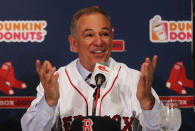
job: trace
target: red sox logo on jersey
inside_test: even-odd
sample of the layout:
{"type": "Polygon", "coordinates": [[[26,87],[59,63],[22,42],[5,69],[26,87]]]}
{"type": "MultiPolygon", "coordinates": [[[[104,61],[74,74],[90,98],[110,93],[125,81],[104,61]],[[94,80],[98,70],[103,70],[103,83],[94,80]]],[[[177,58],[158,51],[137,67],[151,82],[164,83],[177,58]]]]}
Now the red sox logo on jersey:
{"type": "MultiPolygon", "coordinates": [[[[122,127],[122,131],[132,131],[132,124],[134,119],[133,117],[129,118],[131,117],[123,117],[119,115],[116,115],[112,117],[112,119],[118,121],[116,122],[122,123],[122,121],[124,122],[124,126],[122,127]]],[[[83,117],[82,115],[77,115],[79,116],[73,116],[75,117],[70,116],[68,117],[64,117],[63,120],[65,131],[70,131],[70,127],[72,123],[73,120],[83,117]]],[[[92,131],[92,127],[93,123],[91,119],[84,119],[83,122],[83,131],[92,131]]],[[[109,116],[104,116],[107,117],[109,116]]]]}
{"type": "Polygon", "coordinates": [[[82,123],[83,121],[83,131],[93,131],[92,128],[93,123],[91,119],[87,118],[89,119],[83,119],[82,123]]]}

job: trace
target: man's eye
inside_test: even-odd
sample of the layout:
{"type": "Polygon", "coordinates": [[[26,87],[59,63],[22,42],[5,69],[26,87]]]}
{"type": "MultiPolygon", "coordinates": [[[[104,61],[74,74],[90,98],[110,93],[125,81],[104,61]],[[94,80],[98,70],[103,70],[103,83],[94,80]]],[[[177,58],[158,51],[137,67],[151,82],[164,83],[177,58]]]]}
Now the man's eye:
{"type": "Polygon", "coordinates": [[[109,36],[111,34],[107,33],[103,33],[100,35],[105,36],[109,36]]]}
{"type": "Polygon", "coordinates": [[[92,34],[86,34],[86,37],[92,37],[94,35],[92,34]]]}

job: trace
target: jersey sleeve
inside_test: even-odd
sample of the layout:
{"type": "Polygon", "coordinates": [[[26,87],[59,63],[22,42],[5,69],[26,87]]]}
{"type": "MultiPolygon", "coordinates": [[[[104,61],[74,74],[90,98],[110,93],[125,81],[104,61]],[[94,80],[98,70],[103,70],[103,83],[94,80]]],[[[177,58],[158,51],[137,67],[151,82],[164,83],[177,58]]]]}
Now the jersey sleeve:
{"type": "Polygon", "coordinates": [[[31,105],[27,110],[27,111],[23,116],[21,120],[21,126],[23,131],[30,131],[47,130],[51,130],[53,124],[55,111],[56,110],[56,106],[52,107],[50,107],[47,103],[45,99],[44,92],[44,90],[41,84],[39,84],[37,88],[37,95],[36,99],[32,101],[31,105]]]}
{"type": "Polygon", "coordinates": [[[158,115],[159,105],[160,101],[158,96],[154,89],[152,87],[152,93],[155,99],[155,103],[152,109],[153,110],[144,110],[142,109],[140,104],[138,100],[136,95],[137,91],[137,86],[140,76],[140,72],[136,70],[132,69],[129,69],[125,68],[129,71],[127,71],[130,76],[126,78],[130,79],[132,80],[128,80],[129,85],[128,92],[130,100],[129,100],[131,104],[131,111],[135,113],[137,118],[138,118],[143,130],[148,130],[155,131],[159,130],[158,121],[158,115]]]}
{"type": "Polygon", "coordinates": [[[149,110],[145,110],[141,111],[143,112],[139,119],[141,119],[139,120],[143,123],[141,123],[143,127],[143,130],[148,131],[146,130],[157,131],[159,130],[158,120],[159,116],[158,109],[159,111],[159,103],[157,99],[155,97],[155,104],[153,108],[154,109],[147,111],[149,110]]]}

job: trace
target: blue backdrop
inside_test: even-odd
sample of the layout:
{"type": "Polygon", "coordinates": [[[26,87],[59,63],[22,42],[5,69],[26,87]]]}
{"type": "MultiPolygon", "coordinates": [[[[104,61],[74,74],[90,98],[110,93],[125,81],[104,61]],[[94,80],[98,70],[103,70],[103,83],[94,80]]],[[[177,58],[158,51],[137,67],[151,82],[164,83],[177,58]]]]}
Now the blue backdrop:
{"type": "Polygon", "coordinates": [[[106,11],[111,17],[115,29],[114,38],[114,43],[112,57],[121,62],[125,63],[130,67],[139,70],[142,63],[146,57],[151,57],[157,53],[159,59],[155,73],[153,87],[164,102],[171,98],[177,100],[181,103],[182,111],[182,122],[181,131],[195,131],[195,119],[193,115],[192,78],[192,56],[191,52],[192,40],[191,9],[191,0],[150,0],[144,1],[136,0],[132,1],[126,0],[121,1],[91,0],[78,1],[72,0],[70,1],[60,0],[1,0],[0,2],[0,92],[0,129],[17,131],[21,130],[20,123],[20,119],[32,100],[36,95],[36,87],[39,83],[39,79],[35,69],[35,60],[40,59],[41,61],[48,60],[58,68],[68,63],[77,57],[76,54],[71,52],[68,40],[70,21],[74,12],[82,8],[90,6],[98,6],[106,11]]]}

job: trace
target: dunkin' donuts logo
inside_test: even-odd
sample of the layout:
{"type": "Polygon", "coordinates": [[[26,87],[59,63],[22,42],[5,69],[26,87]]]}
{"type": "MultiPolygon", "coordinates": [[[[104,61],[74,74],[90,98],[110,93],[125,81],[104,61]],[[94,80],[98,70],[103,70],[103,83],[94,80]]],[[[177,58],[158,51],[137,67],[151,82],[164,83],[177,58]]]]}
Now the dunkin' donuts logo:
{"type": "Polygon", "coordinates": [[[161,16],[157,15],[155,16],[150,21],[150,41],[153,42],[177,42],[175,41],[184,42],[191,42],[192,40],[192,22],[190,21],[167,21],[161,20],[161,16]]]}
{"type": "Polygon", "coordinates": [[[45,21],[0,21],[0,42],[42,42],[44,40],[47,33],[45,29],[47,25],[47,22],[45,21]]]}

